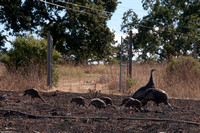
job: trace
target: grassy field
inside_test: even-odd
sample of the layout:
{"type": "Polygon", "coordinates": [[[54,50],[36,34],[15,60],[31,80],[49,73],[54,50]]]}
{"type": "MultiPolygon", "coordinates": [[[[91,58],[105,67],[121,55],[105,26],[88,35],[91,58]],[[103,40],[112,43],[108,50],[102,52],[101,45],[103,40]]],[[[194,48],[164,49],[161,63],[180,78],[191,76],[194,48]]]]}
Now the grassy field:
{"type": "MultiPolygon", "coordinates": [[[[123,65],[122,72],[122,87],[120,91],[119,84],[119,78],[120,70],[119,65],[92,65],[86,66],[78,65],[80,66],[66,65],[61,65],[58,67],[59,77],[58,85],[51,90],[57,90],[69,92],[77,92],[81,93],[94,92],[99,92],[107,94],[128,95],[132,94],[138,89],[143,86],[148,82],[150,75],[150,70],[153,68],[157,70],[153,73],[154,81],[156,88],[162,89],[166,91],[169,95],[171,97],[187,99],[187,98],[194,99],[200,99],[200,73],[194,70],[187,66],[183,66],[176,70],[172,72],[168,71],[169,63],[153,63],[149,64],[148,63],[144,64],[133,64],[132,71],[132,78],[131,80],[127,78],[127,68],[123,65]]],[[[2,64],[0,67],[0,80],[1,84],[0,89],[3,90],[23,90],[30,87],[35,87],[42,91],[47,91],[46,82],[46,77],[39,75],[33,71],[26,75],[25,75],[19,71],[10,74],[2,64]]]]}
{"type": "Polygon", "coordinates": [[[84,91],[88,89],[105,93],[113,94],[128,95],[133,93],[139,88],[143,86],[148,82],[150,75],[150,70],[153,68],[157,70],[153,74],[154,81],[156,88],[162,89],[166,91],[170,97],[182,98],[186,99],[184,98],[200,99],[200,75],[195,72],[191,70],[182,70],[186,68],[180,68],[180,70],[173,73],[172,74],[167,71],[168,64],[133,64],[133,71],[132,80],[128,80],[130,81],[127,86],[127,75],[126,66],[122,70],[122,87],[120,91],[119,86],[119,65],[108,65],[86,66],[80,66],[76,67],[68,66],[61,66],[61,69],[59,69],[61,78],[58,86],[61,90],[65,90],[67,88],[63,84],[71,85],[71,91],[78,92],[82,90],[84,91]],[[84,82],[88,81],[88,84],[84,82]],[[74,85],[75,82],[78,85],[74,85]],[[88,88],[85,90],[84,87],[88,88]]]}

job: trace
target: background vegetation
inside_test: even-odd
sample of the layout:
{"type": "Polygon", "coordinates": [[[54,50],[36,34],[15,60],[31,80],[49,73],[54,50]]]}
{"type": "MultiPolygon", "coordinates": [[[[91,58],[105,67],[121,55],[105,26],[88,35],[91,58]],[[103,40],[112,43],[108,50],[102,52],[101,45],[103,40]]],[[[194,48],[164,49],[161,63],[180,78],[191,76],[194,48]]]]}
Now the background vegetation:
{"type": "Polygon", "coordinates": [[[102,60],[108,61],[113,52],[114,47],[110,44],[115,44],[114,38],[114,34],[107,26],[106,22],[109,20],[116,9],[117,5],[117,0],[93,0],[95,1],[87,0],[66,1],[73,3],[71,4],[67,4],[61,0],[45,0],[48,2],[60,5],[58,6],[47,4],[38,0],[34,1],[30,0],[1,0],[0,3],[1,8],[0,9],[0,22],[3,26],[3,30],[0,33],[0,48],[5,45],[6,38],[3,34],[4,30],[8,32],[10,36],[11,35],[18,36],[23,36],[25,32],[30,32],[34,33],[43,38],[46,38],[47,31],[50,31],[53,38],[53,44],[56,50],[60,52],[65,60],[71,59],[78,63],[87,63],[88,59],[97,61],[102,60]],[[76,6],[73,4],[81,5],[82,6],[76,6]],[[61,7],[60,6],[66,7],[66,9],[61,7]],[[89,8],[84,8],[85,5],[89,8]]]}
{"type": "MultiPolygon", "coordinates": [[[[148,82],[150,75],[150,71],[153,67],[157,70],[153,73],[153,76],[156,88],[162,89],[166,91],[170,97],[181,98],[185,99],[187,98],[196,99],[200,99],[200,69],[199,67],[200,63],[192,57],[183,57],[179,58],[173,58],[168,64],[167,62],[161,63],[145,63],[139,64],[134,61],[133,68],[133,75],[131,80],[127,78],[126,68],[122,68],[122,87],[120,91],[119,84],[119,64],[105,65],[92,65],[88,66],[84,65],[74,66],[73,64],[61,65],[58,66],[58,71],[60,75],[58,86],[53,89],[47,91],[52,91],[56,90],[82,93],[93,92],[98,92],[110,94],[124,95],[129,96],[133,94],[136,90],[143,86],[148,82]],[[88,83],[85,82],[88,81],[88,83]]],[[[46,90],[46,78],[41,79],[41,77],[36,73],[30,74],[28,78],[23,75],[20,70],[13,74],[6,70],[2,64],[0,70],[0,84],[1,82],[0,90],[23,90],[29,87],[35,87],[42,91],[46,90]]]]}
{"type": "MultiPolygon", "coordinates": [[[[72,60],[76,63],[87,64],[89,60],[92,61],[100,61],[109,62],[119,54],[119,47],[115,47],[111,44],[115,44],[114,37],[114,33],[107,26],[107,22],[115,11],[120,1],[114,0],[85,0],[67,1],[68,4],[60,0],[46,0],[46,2],[54,3],[54,5],[44,3],[40,1],[20,0],[10,0],[8,1],[4,0],[0,2],[0,13],[0,22],[3,26],[0,32],[0,50],[5,51],[4,45],[8,35],[22,36],[27,32],[34,33],[45,39],[47,31],[51,31],[53,38],[53,42],[55,49],[61,53],[64,60],[72,60]],[[10,33],[5,36],[5,32],[10,33]],[[61,6],[66,7],[66,9],[61,7],[61,6]]],[[[191,55],[198,57],[200,56],[200,36],[199,38],[200,30],[200,4],[199,0],[182,0],[184,1],[170,0],[166,1],[160,0],[142,0],[143,8],[148,11],[148,14],[142,18],[138,18],[138,15],[131,9],[124,13],[122,20],[121,30],[126,33],[133,29],[137,29],[138,33],[133,35],[133,50],[139,51],[138,60],[144,60],[153,59],[157,61],[170,60],[172,56],[191,55]]]]}
{"type": "Polygon", "coordinates": [[[131,29],[138,29],[138,33],[134,35],[133,44],[135,51],[140,51],[140,55],[137,59],[147,60],[152,57],[155,60],[170,60],[172,56],[190,55],[192,54],[195,56],[200,56],[200,36],[199,38],[200,30],[200,2],[197,0],[184,0],[180,1],[174,0],[142,0],[143,8],[148,11],[148,15],[145,16],[141,19],[137,17],[139,16],[131,9],[124,13],[121,29],[124,33],[128,33],[131,29]]]}
{"type": "MultiPolygon", "coordinates": [[[[188,98],[192,98],[199,99],[200,95],[199,93],[200,69],[199,65],[200,53],[200,4],[199,0],[185,0],[181,1],[173,0],[142,0],[143,8],[148,11],[148,14],[142,18],[138,18],[138,15],[132,10],[125,11],[122,21],[121,30],[126,33],[133,29],[137,29],[138,33],[133,35],[133,48],[134,54],[138,56],[134,62],[133,67],[133,77],[127,80],[126,68],[123,68],[122,83],[122,90],[119,89],[119,64],[120,46],[114,46],[114,33],[107,26],[107,22],[115,11],[120,1],[114,0],[83,0],[69,1],[73,4],[68,4],[59,0],[45,0],[61,6],[57,6],[44,3],[40,1],[22,0],[0,0],[0,22],[2,26],[0,33],[0,56],[1,60],[0,79],[1,84],[0,89],[5,90],[23,90],[29,87],[37,87],[40,89],[46,89],[46,34],[49,30],[53,36],[54,54],[54,70],[58,66],[57,71],[54,71],[54,83],[57,83],[59,89],[65,91],[83,92],[92,91],[101,91],[105,93],[127,94],[130,95],[137,89],[146,84],[149,78],[149,72],[152,67],[156,69],[154,76],[156,87],[167,91],[171,97],[188,98]],[[88,62],[102,61],[105,65],[88,65],[88,62]],[[4,49],[6,40],[13,46],[11,50],[4,49]],[[18,37],[12,43],[6,38],[11,35],[18,37]],[[42,39],[35,39],[32,35],[34,33],[42,39]],[[59,80],[58,72],[61,75],[59,80]],[[66,9],[61,7],[65,5],[66,9]]],[[[126,60],[127,50],[125,49],[122,56],[124,61],[126,60]]]]}

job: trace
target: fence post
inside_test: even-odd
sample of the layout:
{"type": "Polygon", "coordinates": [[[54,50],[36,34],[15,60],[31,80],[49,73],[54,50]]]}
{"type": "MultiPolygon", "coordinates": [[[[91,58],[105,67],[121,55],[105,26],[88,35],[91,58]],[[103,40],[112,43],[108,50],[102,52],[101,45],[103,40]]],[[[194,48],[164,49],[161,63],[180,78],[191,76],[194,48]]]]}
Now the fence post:
{"type": "Polygon", "coordinates": [[[131,80],[132,76],[132,56],[133,58],[132,53],[132,31],[130,31],[129,34],[129,77],[131,80]]]}
{"type": "Polygon", "coordinates": [[[122,49],[123,39],[121,35],[121,44],[120,49],[121,47],[120,54],[120,79],[118,80],[120,80],[119,84],[120,92],[122,91],[121,86],[121,79],[122,73],[121,75],[122,67],[122,49]]]}
{"type": "Polygon", "coordinates": [[[129,46],[130,42],[130,39],[128,39],[127,50],[127,77],[129,77],[129,50],[130,44],[129,46]]]}
{"type": "Polygon", "coordinates": [[[48,31],[47,34],[47,85],[50,90],[52,87],[52,74],[53,70],[52,72],[53,68],[52,70],[53,64],[53,60],[52,56],[53,48],[53,40],[51,34],[50,36],[50,31],[48,31]]]}

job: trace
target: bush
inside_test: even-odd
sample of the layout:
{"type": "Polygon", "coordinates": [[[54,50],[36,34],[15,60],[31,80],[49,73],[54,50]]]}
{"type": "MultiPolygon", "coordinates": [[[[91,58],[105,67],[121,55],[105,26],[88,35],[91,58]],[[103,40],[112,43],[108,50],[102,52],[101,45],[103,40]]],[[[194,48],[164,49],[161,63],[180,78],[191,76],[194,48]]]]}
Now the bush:
{"type": "Polygon", "coordinates": [[[181,56],[178,58],[173,57],[169,63],[168,68],[167,66],[167,71],[171,73],[176,71],[185,72],[193,70],[197,72],[200,72],[200,62],[196,59],[192,58],[194,57],[188,56],[181,56]]]}
{"type": "Polygon", "coordinates": [[[127,88],[129,89],[133,87],[133,86],[137,84],[137,81],[129,78],[127,80],[127,88]]]}
{"type": "MultiPolygon", "coordinates": [[[[36,70],[37,70],[38,76],[42,78],[45,74],[46,76],[47,60],[47,41],[43,39],[44,40],[39,40],[35,39],[32,35],[27,35],[24,37],[17,37],[15,41],[12,44],[13,48],[9,51],[8,51],[6,55],[3,56],[0,60],[0,61],[4,63],[7,68],[10,72],[14,72],[19,69],[23,72],[23,74],[27,76],[30,73],[36,70]]],[[[53,52],[53,59],[54,67],[56,63],[60,58],[61,57],[59,52],[54,49],[53,52]]],[[[58,74],[55,69],[53,73],[54,84],[56,84],[57,81],[58,83],[58,74]]]]}

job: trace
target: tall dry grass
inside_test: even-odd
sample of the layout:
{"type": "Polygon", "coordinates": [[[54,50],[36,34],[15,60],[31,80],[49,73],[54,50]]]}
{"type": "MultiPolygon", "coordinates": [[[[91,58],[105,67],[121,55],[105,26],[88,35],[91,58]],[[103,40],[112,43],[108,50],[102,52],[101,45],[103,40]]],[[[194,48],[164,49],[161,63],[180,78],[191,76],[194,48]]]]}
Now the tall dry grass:
{"type": "MultiPolygon", "coordinates": [[[[98,91],[97,92],[113,94],[125,95],[129,96],[133,94],[136,90],[145,85],[146,85],[149,80],[150,74],[150,70],[153,68],[157,70],[153,73],[153,78],[156,88],[164,90],[169,94],[169,97],[181,98],[200,99],[200,72],[197,71],[190,66],[182,66],[175,69],[177,71],[169,71],[169,63],[153,63],[149,64],[147,63],[141,64],[133,63],[132,72],[131,87],[129,88],[127,84],[127,69],[124,65],[122,68],[122,87],[120,91],[119,84],[119,79],[120,69],[119,65],[88,65],[90,66],[82,65],[77,66],[71,65],[60,65],[58,69],[60,79],[58,85],[54,90],[69,91],[82,93],[98,91]]],[[[46,87],[46,77],[44,76],[42,77],[35,72],[38,70],[33,70],[25,75],[19,71],[16,71],[16,73],[9,73],[3,65],[0,65],[0,90],[23,90],[30,87],[35,87],[44,91],[46,87]]]]}
{"type": "Polygon", "coordinates": [[[35,68],[30,70],[25,73],[24,72],[23,70],[19,69],[15,71],[8,71],[5,66],[1,64],[0,67],[0,90],[9,91],[22,91],[26,89],[32,88],[36,88],[38,90],[42,90],[42,91],[47,89],[46,82],[46,76],[42,75],[44,74],[39,74],[38,71],[40,71],[36,66],[35,68]]]}
{"type": "Polygon", "coordinates": [[[166,68],[166,73],[164,77],[166,79],[165,84],[166,82],[166,86],[173,97],[179,96],[181,98],[195,98],[200,99],[200,65],[199,61],[196,60],[191,57],[180,57],[179,59],[173,58],[171,62],[168,65],[167,70],[166,68]]]}
{"type": "Polygon", "coordinates": [[[154,64],[133,64],[132,73],[132,79],[134,83],[132,87],[130,88],[127,87],[127,72],[125,67],[122,71],[122,90],[119,89],[119,66],[109,67],[111,68],[107,69],[109,74],[103,74],[101,78],[102,79],[107,82],[107,88],[113,90],[113,92],[117,92],[122,95],[128,95],[133,94],[136,90],[145,85],[146,85],[149,80],[150,74],[150,70],[153,68],[157,70],[153,73],[153,78],[155,85],[155,87],[164,90],[168,93],[170,97],[180,98],[185,99],[189,98],[190,99],[200,99],[200,72],[199,72],[195,70],[190,67],[185,67],[183,66],[179,68],[175,71],[171,72],[168,71],[169,64],[167,63],[162,63],[158,64],[156,63],[154,64]]]}
{"type": "Polygon", "coordinates": [[[149,80],[150,74],[150,70],[155,67],[156,71],[153,76],[156,86],[160,88],[165,88],[164,79],[162,78],[165,74],[166,65],[164,64],[133,64],[132,69],[132,77],[131,82],[132,80],[132,86],[128,85],[127,80],[129,80],[130,81],[128,77],[127,76],[127,67],[125,66],[122,67],[121,87],[121,90],[119,86],[120,73],[120,69],[119,65],[114,65],[107,67],[107,72],[103,74],[98,82],[101,83],[106,82],[107,86],[107,89],[111,90],[114,93],[122,94],[124,95],[128,95],[133,94],[136,90],[145,85],[146,85],[149,80]],[[103,82],[101,81],[102,79],[103,81],[103,82]]]}

